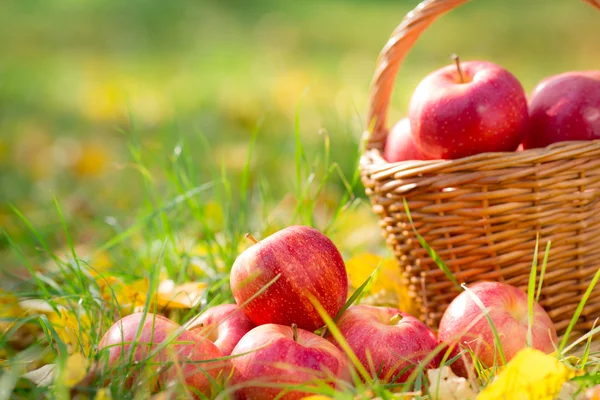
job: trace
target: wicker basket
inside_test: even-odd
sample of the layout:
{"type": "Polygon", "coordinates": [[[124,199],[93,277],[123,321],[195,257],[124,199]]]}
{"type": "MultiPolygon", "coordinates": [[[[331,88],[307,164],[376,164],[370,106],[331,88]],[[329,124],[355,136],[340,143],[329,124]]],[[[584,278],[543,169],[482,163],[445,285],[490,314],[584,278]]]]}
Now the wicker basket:
{"type": "MultiPolygon", "coordinates": [[[[417,231],[445,262],[459,282],[470,283],[483,280],[502,281],[526,289],[538,233],[540,238],[540,261],[548,240],[552,245],[540,301],[553,320],[559,333],[563,333],[584,293],[600,265],[600,141],[559,143],[546,148],[506,153],[486,153],[454,160],[409,161],[388,164],[381,155],[387,132],[386,115],[397,72],[403,59],[422,32],[438,17],[469,0],[426,0],[405,17],[381,52],[373,79],[366,137],[367,145],[360,164],[362,180],[388,244],[398,259],[410,296],[416,304],[421,319],[435,328],[447,305],[458,294],[458,289],[435,264],[416,240],[404,210],[403,199],[407,201],[417,231]]],[[[575,328],[588,331],[600,313],[600,287],[593,291],[575,328]]],[[[600,0],[587,0],[591,4],[600,9],[600,0]]]]}

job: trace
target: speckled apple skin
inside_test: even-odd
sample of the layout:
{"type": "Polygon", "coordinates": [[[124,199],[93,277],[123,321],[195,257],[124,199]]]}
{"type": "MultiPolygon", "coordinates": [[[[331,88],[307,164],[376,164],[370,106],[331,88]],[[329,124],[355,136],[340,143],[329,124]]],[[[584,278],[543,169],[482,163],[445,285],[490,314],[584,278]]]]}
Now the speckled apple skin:
{"type": "MultiPolygon", "coordinates": [[[[362,364],[371,375],[385,382],[405,382],[418,364],[435,350],[438,342],[433,332],[422,322],[410,315],[393,308],[364,305],[356,305],[348,308],[337,322],[338,328],[345,339],[362,364]],[[401,314],[401,320],[394,324],[389,323],[390,319],[397,314],[401,314]],[[399,374],[404,368],[408,368],[405,373],[399,374]]],[[[435,355],[425,368],[437,368],[439,356],[435,355]]],[[[325,337],[341,349],[340,344],[329,334],[325,337]]]]}
{"type": "Polygon", "coordinates": [[[187,329],[204,337],[210,340],[220,349],[224,356],[230,355],[233,349],[244,335],[256,326],[236,304],[222,304],[210,308],[203,312],[187,329]]]}
{"type": "MultiPolygon", "coordinates": [[[[527,294],[514,286],[499,282],[480,282],[469,287],[473,295],[477,296],[486,308],[497,330],[507,362],[520,350],[526,346],[526,338],[528,326],[527,294]]],[[[495,349],[493,333],[490,326],[481,309],[472,299],[468,292],[464,291],[453,300],[446,310],[440,322],[438,333],[439,340],[453,347],[457,342],[472,349],[481,361],[489,367],[493,366],[495,349]]],[[[532,333],[532,347],[547,353],[553,352],[557,343],[557,334],[551,319],[542,307],[534,302],[532,333]]],[[[496,356],[496,363],[500,364],[499,352],[496,356]]],[[[462,371],[456,371],[463,375],[462,371]]]]}
{"type": "Polygon", "coordinates": [[[573,140],[591,140],[600,139],[600,71],[575,71],[552,76],[545,79],[538,84],[532,93],[529,107],[530,127],[523,142],[524,149],[544,147],[552,143],[573,140]]]}
{"type": "Polygon", "coordinates": [[[433,159],[455,159],[486,152],[515,151],[523,139],[528,126],[528,111],[526,95],[519,81],[508,71],[492,63],[483,61],[470,61],[461,63],[463,74],[471,82],[459,84],[458,72],[455,65],[450,65],[433,72],[424,78],[414,91],[409,107],[409,117],[414,139],[418,149],[427,157],[433,159]]]}
{"type": "MultiPolygon", "coordinates": [[[[178,324],[162,316],[148,313],[143,321],[143,313],[136,313],[125,317],[114,324],[104,335],[98,346],[99,350],[105,349],[108,353],[107,366],[112,367],[129,362],[129,355],[132,343],[136,342],[133,360],[139,362],[146,360],[157,347],[167,339],[172,339],[172,342],[159,351],[149,364],[156,366],[157,372],[159,367],[176,362],[180,363],[180,368],[172,366],[158,376],[158,381],[162,386],[172,381],[179,381],[182,376],[192,391],[197,391],[207,396],[211,395],[211,384],[206,374],[210,375],[214,379],[228,374],[231,368],[230,360],[221,360],[199,364],[198,361],[222,358],[222,353],[214,344],[207,339],[184,330],[175,339],[170,337],[180,328],[178,324]],[[137,330],[142,323],[141,335],[136,340],[137,330]]],[[[137,378],[137,374],[133,374],[125,380],[130,387],[137,378]]]]}
{"type": "Polygon", "coordinates": [[[328,237],[316,229],[305,226],[291,226],[275,233],[244,251],[236,260],[232,268],[230,278],[232,292],[237,304],[241,306],[256,293],[279,275],[278,279],[263,292],[242,308],[248,317],[257,325],[272,323],[291,326],[294,322],[299,328],[313,331],[325,324],[310,299],[312,297],[319,302],[330,316],[335,316],[348,299],[348,278],[342,257],[335,245],[328,237]]]}
{"type": "Polygon", "coordinates": [[[233,374],[230,383],[231,387],[236,389],[233,397],[238,400],[270,400],[276,398],[283,400],[293,400],[300,399],[312,393],[297,391],[288,392],[280,397],[276,397],[282,392],[283,388],[268,388],[259,384],[293,385],[298,384],[308,384],[312,381],[326,380],[333,388],[343,381],[349,381],[350,377],[349,363],[345,355],[328,341],[321,337],[305,330],[298,329],[298,338],[296,343],[293,339],[293,332],[291,327],[274,324],[266,324],[257,327],[244,336],[233,350],[232,355],[245,354],[238,357],[232,358],[233,374]]]}

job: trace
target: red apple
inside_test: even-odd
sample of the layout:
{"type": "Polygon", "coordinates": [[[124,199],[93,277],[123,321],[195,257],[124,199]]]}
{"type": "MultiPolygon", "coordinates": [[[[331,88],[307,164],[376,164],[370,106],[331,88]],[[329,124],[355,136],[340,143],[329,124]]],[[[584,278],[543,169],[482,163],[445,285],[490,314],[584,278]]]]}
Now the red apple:
{"type": "MultiPolygon", "coordinates": [[[[230,369],[230,362],[226,359],[200,363],[199,361],[218,359],[223,356],[219,349],[207,339],[187,331],[174,322],[162,316],[151,314],[136,313],[125,317],[113,325],[105,334],[98,346],[99,350],[105,349],[108,353],[105,359],[106,365],[121,373],[127,369],[122,370],[118,367],[128,366],[134,363],[144,363],[148,373],[162,385],[172,382],[183,380],[191,389],[207,396],[211,394],[212,386],[208,376],[212,379],[221,379],[230,369]]],[[[124,382],[130,386],[139,376],[139,372],[135,372],[124,382]]]]}
{"type": "Polygon", "coordinates": [[[230,274],[231,289],[236,302],[256,325],[271,323],[290,325],[294,323],[300,328],[313,331],[325,324],[310,299],[318,301],[330,316],[335,316],[346,301],[348,292],[348,278],[343,260],[337,248],[328,237],[316,229],[305,226],[291,226],[280,231],[253,245],[244,251],[235,261],[230,274]]]}
{"type": "Polygon", "coordinates": [[[221,351],[224,356],[229,356],[234,348],[242,337],[255,326],[238,306],[234,304],[223,304],[210,308],[203,313],[190,324],[187,329],[211,340],[221,351]]]}
{"type": "Polygon", "coordinates": [[[416,145],[426,157],[434,159],[455,159],[485,152],[514,151],[520,144],[525,134],[528,122],[527,100],[521,84],[511,73],[497,65],[486,61],[471,61],[460,64],[457,60],[457,65],[449,65],[430,74],[418,85],[410,101],[409,112],[410,123],[416,145]]]}
{"type": "MultiPolygon", "coordinates": [[[[481,309],[474,300],[472,296],[476,296],[488,311],[490,318],[498,333],[500,342],[507,362],[520,350],[526,347],[526,339],[528,328],[528,301],[527,294],[514,286],[498,282],[481,282],[470,287],[470,294],[467,290],[461,293],[453,300],[444,313],[439,325],[438,339],[451,347],[456,347],[457,342],[461,346],[470,348],[483,364],[488,367],[492,367],[496,355],[496,363],[501,365],[499,353],[495,346],[493,333],[488,321],[481,309]]],[[[557,334],[551,319],[541,306],[534,302],[532,332],[532,347],[550,354],[555,350],[557,341],[557,334]]],[[[464,376],[465,370],[460,365],[456,372],[464,376]]]]}
{"type": "MultiPolygon", "coordinates": [[[[337,322],[338,328],[350,347],[367,371],[384,382],[405,382],[419,363],[431,354],[439,343],[432,331],[422,322],[408,314],[392,308],[364,305],[350,306],[342,315],[337,322]]],[[[424,369],[437,368],[438,355],[434,356],[424,369]]],[[[341,347],[330,333],[325,337],[341,349],[341,347]]]]}
{"type": "Polygon", "coordinates": [[[303,391],[287,391],[285,387],[292,385],[302,385],[311,386],[311,382],[325,381],[333,387],[350,378],[349,364],[345,355],[325,339],[309,331],[276,324],[266,324],[257,327],[246,334],[239,342],[231,354],[240,356],[232,358],[233,374],[230,383],[236,399],[269,400],[274,399],[289,400],[300,399],[311,394],[303,391]]]}
{"type": "Polygon", "coordinates": [[[525,149],[543,147],[555,142],[574,140],[587,140],[600,139],[600,71],[575,71],[552,76],[545,79],[537,85],[532,94],[529,107],[530,121],[530,126],[523,143],[525,149]]]}
{"type": "Polygon", "coordinates": [[[410,122],[408,118],[403,118],[395,125],[389,133],[386,139],[386,143],[384,149],[384,158],[389,162],[397,162],[409,160],[424,160],[425,158],[420,152],[416,146],[412,137],[410,127],[410,122]]]}

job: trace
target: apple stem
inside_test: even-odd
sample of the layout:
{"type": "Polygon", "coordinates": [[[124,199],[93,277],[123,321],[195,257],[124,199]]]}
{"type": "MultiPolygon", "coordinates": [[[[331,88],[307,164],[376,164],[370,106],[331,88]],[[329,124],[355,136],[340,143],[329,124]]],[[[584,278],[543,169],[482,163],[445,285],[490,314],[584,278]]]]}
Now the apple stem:
{"type": "Polygon", "coordinates": [[[403,316],[399,313],[396,314],[390,318],[390,322],[389,320],[390,325],[394,325],[396,324],[403,319],[403,316]]]}
{"type": "Polygon", "coordinates": [[[252,234],[250,233],[246,233],[245,238],[251,241],[255,244],[259,243],[258,242],[258,240],[254,238],[252,234]]]}
{"type": "Polygon", "coordinates": [[[460,83],[465,83],[464,78],[461,67],[460,62],[459,56],[453,53],[452,58],[454,61],[459,75],[460,81],[460,83]]]}
{"type": "Polygon", "coordinates": [[[295,323],[292,323],[291,328],[292,326],[292,330],[293,338],[294,342],[297,342],[298,337],[297,326],[295,323]]]}

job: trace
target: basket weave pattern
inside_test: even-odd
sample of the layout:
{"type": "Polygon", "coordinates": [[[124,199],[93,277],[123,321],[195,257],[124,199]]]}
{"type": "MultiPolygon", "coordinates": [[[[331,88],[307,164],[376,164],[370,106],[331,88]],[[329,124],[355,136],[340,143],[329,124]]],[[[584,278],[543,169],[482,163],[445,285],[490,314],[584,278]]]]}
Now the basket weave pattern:
{"type": "MultiPolygon", "coordinates": [[[[564,332],[592,278],[600,266],[600,141],[557,143],[546,148],[507,153],[486,153],[455,160],[408,161],[388,164],[381,156],[387,134],[386,115],[397,72],[403,59],[423,31],[438,17],[469,0],[426,0],[405,17],[381,52],[373,79],[366,136],[367,146],[360,164],[362,180],[375,212],[380,216],[380,224],[388,245],[396,255],[411,297],[415,301],[422,321],[436,327],[448,303],[458,294],[458,290],[427,254],[417,241],[404,211],[403,198],[407,201],[415,227],[451,270],[458,282],[470,284],[482,280],[503,281],[526,290],[538,234],[540,239],[540,263],[548,240],[552,244],[540,300],[560,333],[564,332]]],[[[600,313],[600,288],[593,291],[575,328],[588,331],[600,313]]],[[[600,0],[585,0],[599,9],[600,0]]]]}

